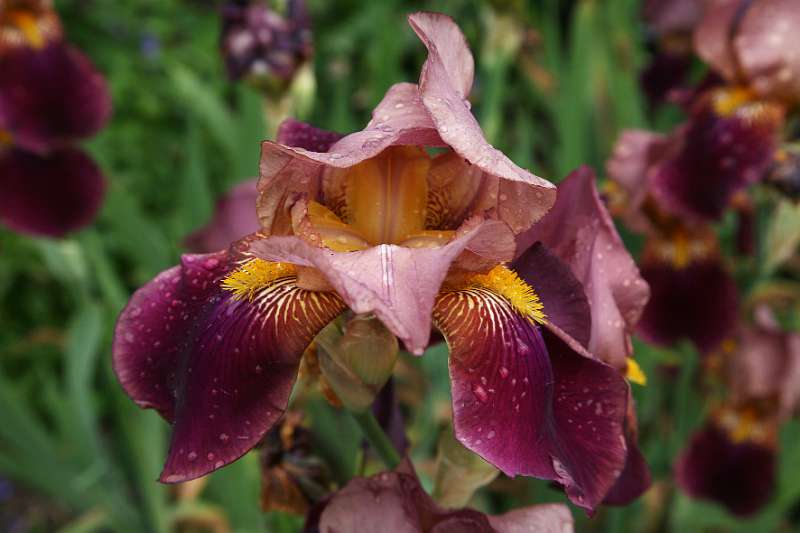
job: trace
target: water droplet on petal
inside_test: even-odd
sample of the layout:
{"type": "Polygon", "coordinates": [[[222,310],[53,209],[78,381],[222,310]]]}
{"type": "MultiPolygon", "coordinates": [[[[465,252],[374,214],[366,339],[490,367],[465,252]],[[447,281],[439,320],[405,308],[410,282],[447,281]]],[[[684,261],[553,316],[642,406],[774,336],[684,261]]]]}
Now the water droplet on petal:
{"type": "Polygon", "coordinates": [[[485,403],[487,402],[489,398],[488,394],[484,388],[480,385],[473,385],[472,391],[475,396],[480,402],[485,403]]]}

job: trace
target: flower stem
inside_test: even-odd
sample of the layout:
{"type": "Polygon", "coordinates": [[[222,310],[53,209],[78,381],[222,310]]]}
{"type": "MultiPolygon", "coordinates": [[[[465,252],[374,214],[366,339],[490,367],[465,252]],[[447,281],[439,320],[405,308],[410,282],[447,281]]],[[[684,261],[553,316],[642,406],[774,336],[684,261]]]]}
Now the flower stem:
{"type": "Polygon", "coordinates": [[[380,426],[378,422],[370,410],[358,413],[352,411],[351,414],[359,426],[364,436],[381,459],[387,468],[394,469],[401,463],[401,458],[389,438],[380,426]]]}

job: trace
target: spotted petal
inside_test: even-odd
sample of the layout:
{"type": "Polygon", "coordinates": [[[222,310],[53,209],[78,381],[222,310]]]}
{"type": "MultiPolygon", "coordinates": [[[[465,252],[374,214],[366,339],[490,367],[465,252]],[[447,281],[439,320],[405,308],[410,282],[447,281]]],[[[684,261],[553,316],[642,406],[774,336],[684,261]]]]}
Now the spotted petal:
{"type": "Polygon", "coordinates": [[[105,190],[105,179],[92,159],[82,151],[74,148],[61,149],[44,156],[40,156],[14,148],[0,148],[0,221],[15,230],[40,236],[59,237],[85,226],[93,221],[101,204],[105,190]]]}
{"type": "Polygon", "coordinates": [[[374,312],[383,323],[404,342],[407,348],[414,353],[421,354],[427,345],[430,333],[431,314],[435,297],[450,267],[464,251],[480,255],[491,253],[495,263],[510,259],[513,254],[513,241],[506,226],[499,221],[486,221],[438,248],[411,248],[393,245],[381,245],[354,252],[337,252],[324,248],[313,247],[298,237],[272,237],[254,242],[251,246],[253,253],[264,259],[312,267],[321,272],[330,284],[355,313],[374,312]],[[502,256],[496,256],[497,241],[510,243],[502,256]]]}
{"type": "Polygon", "coordinates": [[[293,277],[280,278],[258,292],[252,301],[232,299],[232,294],[221,289],[220,280],[236,265],[226,251],[213,254],[183,256],[181,264],[164,272],[136,292],[122,313],[116,326],[113,350],[114,369],[125,391],[142,407],[155,408],[174,425],[168,458],[160,479],[165,482],[179,482],[202,476],[235,460],[254,446],[284,412],[303,351],[319,330],[344,309],[343,302],[333,294],[310,292],[298,288],[293,277]]]}
{"type": "Polygon", "coordinates": [[[87,57],[76,49],[62,42],[55,42],[40,50],[27,47],[20,47],[0,57],[0,128],[10,131],[15,144],[33,151],[44,152],[68,140],[92,135],[106,123],[111,113],[111,101],[106,82],[87,57]]]}
{"type": "Polygon", "coordinates": [[[445,293],[438,298],[434,312],[435,325],[443,332],[449,346],[455,435],[464,445],[510,476],[520,474],[552,479],[565,486],[568,496],[577,504],[591,511],[600,503],[622,470],[626,454],[623,427],[627,398],[627,385],[615,370],[593,359],[575,343],[565,343],[563,332],[554,328],[541,329],[528,318],[520,315],[504,298],[486,289],[478,287],[445,293]]]}
{"type": "Polygon", "coordinates": [[[518,250],[524,250],[528,242],[540,241],[550,248],[560,259],[568,264],[576,278],[581,282],[588,296],[592,315],[592,329],[588,348],[591,353],[617,368],[624,368],[625,359],[632,351],[630,335],[647,301],[649,294],[648,286],[639,275],[639,271],[621,239],[596,189],[594,173],[587,167],[582,167],[568,176],[559,186],[557,202],[544,219],[519,239],[518,250]]]}

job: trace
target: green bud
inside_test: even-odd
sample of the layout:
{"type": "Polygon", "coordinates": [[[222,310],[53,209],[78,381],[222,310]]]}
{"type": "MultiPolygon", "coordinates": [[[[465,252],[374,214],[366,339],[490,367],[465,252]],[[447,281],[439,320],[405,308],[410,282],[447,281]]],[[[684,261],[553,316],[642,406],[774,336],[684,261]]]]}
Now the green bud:
{"type": "Polygon", "coordinates": [[[440,436],[438,446],[437,461],[433,497],[437,502],[446,507],[453,508],[465,507],[475,492],[495,479],[499,473],[497,469],[466,448],[457,441],[453,433],[452,427],[448,427],[440,436]]]}

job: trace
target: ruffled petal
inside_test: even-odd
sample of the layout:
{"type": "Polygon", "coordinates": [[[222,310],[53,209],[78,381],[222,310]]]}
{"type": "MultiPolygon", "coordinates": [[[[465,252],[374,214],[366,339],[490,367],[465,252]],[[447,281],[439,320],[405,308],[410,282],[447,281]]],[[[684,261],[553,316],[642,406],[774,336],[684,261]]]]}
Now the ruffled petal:
{"type": "Polygon", "coordinates": [[[544,215],[556,199],[553,184],[521,168],[487,142],[466,100],[472,80],[472,58],[463,35],[453,20],[446,15],[430,13],[414,13],[408,17],[411,26],[428,49],[428,57],[422,69],[419,85],[420,94],[423,104],[428,111],[442,140],[470,164],[478,168],[489,177],[500,179],[497,194],[497,208],[499,218],[508,224],[515,233],[523,232],[544,215]]]}
{"type": "Polygon", "coordinates": [[[746,79],[751,80],[751,85],[762,97],[775,98],[792,103],[800,102],[800,55],[794,52],[800,47],[800,35],[797,30],[800,25],[800,5],[792,0],[763,0],[754,4],[746,11],[740,24],[732,47],[736,52],[738,63],[746,79]]]}
{"type": "Polygon", "coordinates": [[[709,353],[717,348],[722,341],[733,336],[738,321],[738,289],[730,274],[718,259],[711,258],[692,262],[686,268],[678,269],[667,263],[651,262],[642,265],[642,276],[650,286],[651,296],[637,327],[637,333],[650,342],[669,347],[684,337],[690,339],[702,353],[709,353]]]}
{"type": "Polygon", "coordinates": [[[330,284],[355,313],[373,313],[414,353],[421,354],[427,345],[430,333],[431,312],[435,297],[452,263],[465,251],[479,256],[496,253],[496,242],[505,240],[512,244],[505,259],[492,255],[495,263],[510,259],[513,254],[513,239],[509,239],[509,230],[502,222],[487,221],[462,234],[446,245],[436,248],[410,248],[393,245],[381,245],[364,250],[349,252],[337,252],[324,248],[313,247],[299,237],[273,237],[253,242],[251,248],[254,254],[264,259],[313,267],[321,272],[330,284]]]}
{"type": "Polygon", "coordinates": [[[316,530],[325,533],[356,531],[366,533],[419,533],[423,531],[434,533],[516,533],[524,531],[538,533],[570,533],[573,529],[573,520],[567,507],[560,504],[538,505],[520,509],[500,516],[489,516],[472,509],[443,509],[425,492],[412,468],[405,463],[397,471],[380,473],[370,478],[354,478],[342,490],[335,492],[318,517],[311,517],[306,526],[306,531],[316,530]],[[312,523],[313,518],[317,518],[318,523],[312,523]]]}
{"type": "Polygon", "coordinates": [[[256,187],[257,180],[253,179],[239,184],[234,187],[221,199],[217,203],[213,217],[209,223],[186,238],[186,245],[190,250],[200,253],[208,253],[228,248],[231,243],[259,230],[259,224],[255,209],[258,194],[256,187]]]}
{"type": "Polygon", "coordinates": [[[13,148],[6,149],[0,148],[0,221],[17,231],[42,236],[59,237],[90,224],[94,219],[101,205],[105,190],[106,182],[100,170],[91,158],[81,150],[70,148],[58,150],[46,156],[40,156],[13,148]]]}
{"type": "Polygon", "coordinates": [[[769,501],[775,488],[776,474],[776,457],[775,450],[749,442],[734,443],[718,428],[713,424],[709,424],[693,436],[688,448],[677,461],[675,472],[676,480],[679,486],[690,495],[696,498],[712,500],[726,507],[730,512],[741,516],[750,515],[758,511],[769,501]]]}
{"type": "Polygon", "coordinates": [[[774,104],[762,102],[745,103],[733,111],[719,112],[715,100],[726,97],[720,92],[707,93],[693,111],[686,129],[680,133],[682,145],[678,153],[659,166],[652,179],[652,193],[662,207],[674,214],[704,221],[717,220],[727,208],[734,193],[762,179],[772,163],[779,130],[783,120],[783,110],[774,104]]]}
{"type": "Polygon", "coordinates": [[[649,290],[620,237],[596,189],[594,172],[586,166],[569,175],[559,186],[557,202],[544,219],[518,240],[518,251],[530,242],[541,241],[572,269],[575,276],[582,284],[588,296],[592,317],[592,330],[588,348],[595,356],[617,368],[624,368],[625,359],[632,351],[630,335],[643,310],[649,296],[649,290]]]}
{"type": "Polygon", "coordinates": [[[231,293],[220,288],[220,281],[236,264],[227,251],[213,254],[183,256],[181,265],[167,270],[136,292],[118,320],[113,345],[114,370],[125,391],[142,407],[155,408],[174,425],[169,454],[160,479],[165,482],[179,482],[202,476],[235,460],[252,448],[282,415],[286,407],[303,351],[319,330],[345,309],[341,300],[332,293],[309,292],[298,288],[293,276],[279,278],[256,294],[253,300],[234,300],[231,293]]]}
{"type": "Polygon", "coordinates": [[[510,476],[520,474],[552,479],[565,486],[568,496],[577,504],[591,511],[600,503],[622,470],[626,454],[623,430],[628,386],[615,370],[593,359],[575,343],[565,342],[563,333],[540,328],[528,318],[521,315],[502,297],[486,289],[476,287],[445,293],[438,298],[434,312],[434,322],[444,335],[450,348],[450,370],[455,434],[459,441],[510,476]]]}
{"type": "Polygon", "coordinates": [[[111,114],[111,98],[105,80],[86,56],[76,49],[62,42],[55,42],[40,50],[27,47],[16,48],[0,57],[0,129],[9,130],[15,144],[29,150],[43,152],[71,139],[91,136],[104,126],[111,114]]]}

